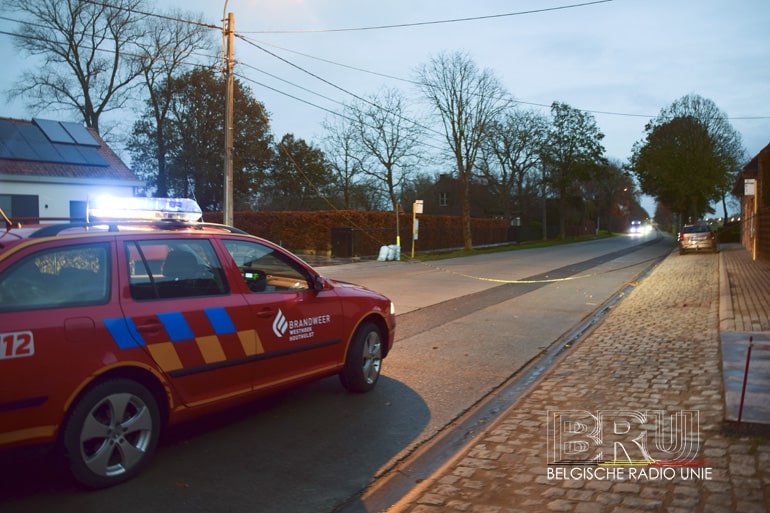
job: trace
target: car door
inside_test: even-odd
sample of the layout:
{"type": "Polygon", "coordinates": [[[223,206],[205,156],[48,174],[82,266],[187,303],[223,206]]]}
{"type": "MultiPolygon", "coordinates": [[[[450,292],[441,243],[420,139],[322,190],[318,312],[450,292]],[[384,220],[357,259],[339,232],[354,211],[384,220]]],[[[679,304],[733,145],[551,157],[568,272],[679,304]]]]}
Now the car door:
{"type": "Polygon", "coordinates": [[[338,296],[333,290],[316,290],[314,283],[315,275],[291,255],[279,248],[256,241],[241,239],[223,239],[224,246],[238,268],[248,290],[244,296],[251,309],[253,323],[263,352],[258,362],[255,386],[259,388],[307,379],[321,375],[336,372],[343,361],[348,328],[338,296]]]}
{"type": "Polygon", "coordinates": [[[241,294],[232,292],[220,262],[209,238],[188,237],[133,239],[123,241],[122,275],[126,276],[122,305],[127,324],[114,326],[114,336],[123,338],[125,344],[136,344],[146,349],[185,404],[195,406],[252,391],[254,357],[260,352],[251,320],[251,310],[241,294]]]}
{"type": "Polygon", "coordinates": [[[108,237],[94,238],[86,242],[55,241],[47,244],[31,246],[20,251],[0,267],[0,372],[2,379],[0,390],[0,443],[31,438],[44,438],[53,436],[69,401],[79,389],[103,369],[107,362],[113,363],[119,356],[118,348],[105,342],[109,337],[102,320],[120,315],[117,293],[113,291],[114,248],[108,237]]]}

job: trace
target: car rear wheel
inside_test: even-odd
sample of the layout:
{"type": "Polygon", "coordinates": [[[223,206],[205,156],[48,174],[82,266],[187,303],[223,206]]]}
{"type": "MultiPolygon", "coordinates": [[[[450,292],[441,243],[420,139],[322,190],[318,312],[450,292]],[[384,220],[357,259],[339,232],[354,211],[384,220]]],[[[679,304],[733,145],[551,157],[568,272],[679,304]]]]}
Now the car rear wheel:
{"type": "Polygon", "coordinates": [[[155,397],[144,387],[134,381],[119,379],[103,383],[88,391],[78,402],[67,419],[63,433],[63,447],[73,477],[84,486],[91,488],[102,488],[124,482],[137,474],[147,465],[157,446],[160,430],[160,415],[155,397]]]}
{"type": "Polygon", "coordinates": [[[346,389],[355,393],[364,393],[373,389],[380,375],[382,360],[382,334],[375,324],[368,322],[359,327],[349,347],[345,365],[340,375],[341,382],[346,389]]]}

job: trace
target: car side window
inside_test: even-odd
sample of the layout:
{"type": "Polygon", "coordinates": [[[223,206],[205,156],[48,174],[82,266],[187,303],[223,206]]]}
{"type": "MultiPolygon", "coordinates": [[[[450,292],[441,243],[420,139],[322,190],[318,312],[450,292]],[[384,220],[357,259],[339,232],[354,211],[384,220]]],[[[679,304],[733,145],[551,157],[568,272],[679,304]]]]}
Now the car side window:
{"type": "Polygon", "coordinates": [[[128,241],[125,247],[129,273],[129,285],[131,297],[136,300],[170,299],[175,298],[219,295],[229,293],[221,264],[217,258],[210,241],[201,239],[184,240],[168,239],[128,241]]]}
{"type": "Polygon", "coordinates": [[[310,278],[301,267],[294,263],[291,259],[267,246],[252,241],[225,240],[224,244],[240,271],[249,289],[255,293],[262,293],[309,290],[311,286],[310,278]]]}
{"type": "Polygon", "coordinates": [[[97,305],[106,303],[109,299],[111,274],[110,270],[109,247],[108,243],[102,243],[56,248],[41,251],[27,257],[9,269],[0,276],[0,311],[11,311],[97,305]]]}

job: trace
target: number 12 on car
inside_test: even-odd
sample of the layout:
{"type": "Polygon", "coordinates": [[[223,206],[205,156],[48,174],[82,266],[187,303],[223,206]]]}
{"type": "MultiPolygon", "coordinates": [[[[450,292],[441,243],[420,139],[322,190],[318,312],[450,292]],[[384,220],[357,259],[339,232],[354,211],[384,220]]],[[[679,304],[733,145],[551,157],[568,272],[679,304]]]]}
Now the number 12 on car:
{"type": "Polygon", "coordinates": [[[34,356],[34,342],[32,332],[28,331],[0,334],[0,359],[5,359],[34,356]]]}

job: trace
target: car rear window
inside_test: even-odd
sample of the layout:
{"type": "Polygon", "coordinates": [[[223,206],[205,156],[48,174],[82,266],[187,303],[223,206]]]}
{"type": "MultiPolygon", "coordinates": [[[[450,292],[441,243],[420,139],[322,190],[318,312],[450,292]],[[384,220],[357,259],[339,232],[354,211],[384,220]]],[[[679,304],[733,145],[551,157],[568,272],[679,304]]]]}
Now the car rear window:
{"type": "Polygon", "coordinates": [[[62,247],[43,250],[28,256],[9,269],[0,276],[0,311],[12,311],[98,305],[106,303],[109,298],[111,271],[110,273],[109,245],[105,243],[62,247]]]}
{"type": "Polygon", "coordinates": [[[705,225],[693,225],[691,226],[685,226],[683,230],[685,234],[686,233],[706,233],[710,231],[709,227],[705,225]]]}

